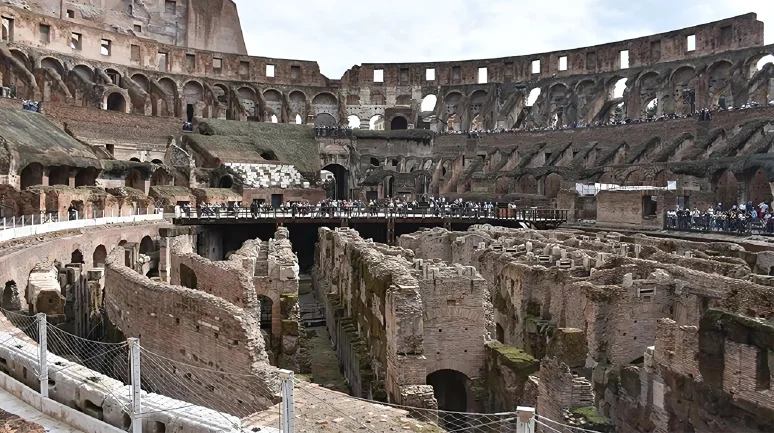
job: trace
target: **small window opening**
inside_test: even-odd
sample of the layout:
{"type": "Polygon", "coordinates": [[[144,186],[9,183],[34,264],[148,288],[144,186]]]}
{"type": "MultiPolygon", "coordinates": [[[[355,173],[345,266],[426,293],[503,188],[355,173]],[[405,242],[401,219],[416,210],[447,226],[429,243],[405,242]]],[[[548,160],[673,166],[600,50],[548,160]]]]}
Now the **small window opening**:
{"type": "Polygon", "coordinates": [[[559,58],[559,66],[558,64],[559,71],[565,71],[568,69],[567,56],[563,56],[559,58]]]}
{"type": "Polygon", "coordinates": [[[101,39],[100,46],[101,44],[101,55],[105,56],[109,56],[111,55],[112,47],[112,41],[111,41],[107,39],[101,39]]]}
{"type": "Polygon", "coordinates": [[[629,67],[629,51],[627,50],[624,50],[620,51],[620,67],[621,69],[625,69],[629,67]]]}
{"type": "Polygon", "coordinates": [[[50,42],[50,26],[48,25],[40,24],[39,27],[40,38],[40,42],[44,43],[46,44],[50,42]]]}
{"type": "Polygon", "coordinates": [[[374,69],[373,80],[373,82],[378,83],[382,83],[384,78],[383,73],[383,69],[374,69]]]}
{"type": "Polygon", "coordinates": [[[141,60],[140,47],[137,45],[131,45],[131,52],[130,57],[131,61],[139,62],[141,60]]]}
{"type": "Polygon", "coordinates": [[[695,51],[696,47],[696,36],[694,35],[689,35],[687,38],[686,42],[687,46],[687,51],[695,51]]]}
{"type": "Polygon", "coordinates": [[[275,75],[275,65],[269,64],[267,64],[266,67],[266,77],[274,77],[275,75]]]}
{"type": "Polygon", "coordinates": [[[157,67],[159,71],[167,72],[168,68],[168,58],[167,53],[160,52],[158,53],[157,54],[157,67]]]}
{"type": "Polygon", "coordinates": [[[14,20],[10,18],[6,17],[2,17],[2,41],[13,41],[14,20]]]}
{"type": "Polygon", "coordinates": [[[426,71],[426,81],[435,81],[435,69],[433,68],[427,68],[426,71]]]}
{"type": "Polygon", "coordinates": [[[533,60],[532,62],[532,66],[531,68],[532,74],[536,74],[540,73],[541,68],[540,65],[540,60],[533,60]]]}
{"type": "Polygon", "coordinates": [[[74,10],[72,10],[68,9],[66,12],[67,18],[73,19],[74,17],[75,19],[75,14],[74,10]]]}
{"type": "Polygon", "coordinates": [[[240,61],[239,68],[239,74],[241,78],[249,78],[250,74],[250,63],[246,61],[240,61]]]}
{"type": "Polygon", "coordinates": [[[142,33],[142,26],[139,24],[134,24],[134,32],[137,33],[142,33]]]}
{"type": "Polygon", "coordinates": [[[196,60],[196,56],[193,54],[186,54],[186,67],[189,71],[193,71],[195,68],[196,60]]]}
{"type": "Polygon", "coordinates": [[[291,79],[299,79],[301,75],[301,67],[299,66],[291,66],[291,79]]]}
{"type": "Polygon", "coordinates": [[[168,14],[176,14],[176,1],[166,0],[165,3],[165,12],[168,14]]]}
{"type": "Polygon", "coordinates": [[[213,58],[213,69],[214,71],[219,73],[222,69],[222,59],[220,58],[213,58]]]}
{"type": "Polygon", "coordinates": [[[478,84],[485,84],[487,83],[488,75],[488,71],[487,67],[482,67],[478,68],[478,84]]]}
{"type": "Polygon", "coordinates": [[[76,50],[81,50],[82,48],[82,35],[78,33],[71,33],[71,39],[70,43],[71,49],[76,50]]]}

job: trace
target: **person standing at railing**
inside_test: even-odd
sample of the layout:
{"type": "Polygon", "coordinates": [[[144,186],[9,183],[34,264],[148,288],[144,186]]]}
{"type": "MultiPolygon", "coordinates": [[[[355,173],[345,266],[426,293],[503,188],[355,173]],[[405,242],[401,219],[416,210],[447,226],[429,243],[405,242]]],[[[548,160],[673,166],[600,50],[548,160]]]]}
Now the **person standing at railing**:
{"type": "Polygon", "coordinates": [[[70,205],[69,209],[68,207],[68,214],[69,220],[76,220],[77,218],[77,210],[73,205],[70,205]]]}

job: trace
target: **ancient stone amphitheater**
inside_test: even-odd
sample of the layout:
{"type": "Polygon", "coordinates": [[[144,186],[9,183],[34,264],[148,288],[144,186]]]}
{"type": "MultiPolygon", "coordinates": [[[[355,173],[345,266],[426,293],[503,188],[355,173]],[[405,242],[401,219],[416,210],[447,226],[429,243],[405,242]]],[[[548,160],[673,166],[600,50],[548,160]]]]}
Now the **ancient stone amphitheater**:
{"type": "Polygon", "coordinates": [[[774,432],[774,251],[764,225],[760,235],[674,222],[666,210],[771,203],[774,157],[774,46],[764,44],[764,24],[750,14],[656,35],[591,47],[499,59],[353,66],[338,80],[323,76],[316,62],[248,56],[233,0],[101,1],[0,0],[2,22],[0,124],[0,283],[0,386],[49,416],[86,432],[391,432],[774,432]],[[377,204],[371,209],[304,212],[276,209],[287,202],[321,202],[327,198],[377,204]],[[433,212],[426,203],[438,199],[496,203],[492,212],[433,212]],[[381,205],[395,197],[414,203],[401,214],[381,205]]]}

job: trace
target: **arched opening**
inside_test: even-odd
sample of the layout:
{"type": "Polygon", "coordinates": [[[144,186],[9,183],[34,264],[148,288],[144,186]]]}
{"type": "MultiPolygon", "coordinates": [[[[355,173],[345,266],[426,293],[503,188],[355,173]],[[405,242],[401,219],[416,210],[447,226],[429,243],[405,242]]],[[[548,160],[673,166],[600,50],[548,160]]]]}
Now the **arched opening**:
{"type": "Polygon", "coordinates": [[[529,194],[537,194],[538,192],[537,181],[535,177],[529,174],[525,174],[520,177],[517,182],[518,193],[529,194]]]}
{"type": "Polygon", "coordinates": [[[145,236],[141,239],[140,246],[140,252],[141,254],[145,254],[147,255],[155,251],[155,244],[153,240],[150,236],[145,236]]]}
{"type": "Polygon", "coordinates": [[[282,94],[278,91],[273,89],[269,89],[263,93],[265,104],[265,111],[268,117],[271,119],[272,123],[278,123],[270,116],[279,116],[283,111],[283,98],[282,94]]]}
{"type": "Polygon", "coordinates": [[[401,116],[397,116],[392,119],[390,124],[391,126],[391,130],[403,130],[408,129],[408,121],[405,117],[401,116]]]}
{"type": "Polygon", "coordinates": [[[658,98],[653,98],[646,106],[644,116],[647,119],[653,119],[657,117],[659,108],[658,98]]]}
{"type": "Polygon", "coordinates": [[[135,157],[133,157],[129,159],[129,161],[136,162],[141,162],[139,158],[135,157]]]}
{"type": "Polygon", "coordinates": [[[354,115],[349,115],[348,118],[348,126],[353,129],[361,128],[360,127],[360,119],[358,116],[354,115]]]}
{"type": "Polygon", "coordinates": [[[335,118],[331,115],[327,113],[319,113],[315,118],[314,127],[332,127],[336,126],[336,122],[335,118]]]}
{"type": "Polygon", "coordinates": [[[717,104],[723,108],[723,106],[734,106],[733,96],[731,90],[731,77],[732,65],[729,61],[721,60],[709,67],[707,71],[709,87],[709,101],[713,106],[717,104]]]}
{"type": "Polygon", "coordinates": [[[377,158],[373,157],[371,157],[370,160],[370,165],[373,166],[377,167],[381,165],[379,160],[377,158]]]}
{"type": "Polygon", "coordinates": [[[158,80],[158,88],[164,93],[154,104],[154,110],[153,114],[157,116],[177,116],[181,114],[177,106],[178,94],[177,84],[170,78],[165,77],[158,80]]]}
{"type": "Polygon", "coordinates": [[[276,115],[272,114],[270,119],[271,121],[271,123],[276,123],[274,124],[278,123],[278,119],[276,115]]]}
{"type": "Polygon", "coordinates": [[[307,108],[306,97],[304,93],[299,91],[292,91],[289,96],[288,99],[291,113],[295,113],[296,117],[296,124],[302,124],[306,123],[307,108]]]}
{"type": "Polygon", "coordinates": [[[151,162],[155,164],[162,165],[163,165],[163,161],[162,161],[159,159],[153,159],[151,162]]]}
{"type": "Polygon", "coordinates": [[[260,325],[262,330],[266,330],[267,333],[271,335],[272,321],[272,314],[273,302],[268,296],[258,295],[258,299],[260,303],[260,325]]]}
{"type": "Polygon", "coordinates": [[[229,175],[225,175],[219,179],[218,186],[220,188],[224,188],[229,189],[233,187],[233,178],[229,175]]]}
{"type": "Polygon", "coordinates": [[[661,170],[655,175],[654,180],[654,186],[659,187],[667,187],[670,181],[677,181],[678,176],[668,170],[661,170]]]}
{"type": "Polygon", "coordinates": [[[93,167],[89,167],[79,170],[75,177],[75,187],[86,186],[94,186],[96,181],[97,173],[96,169],[93,167]]]}
{"type": "Polygon", "coordinates": [[[163,186],[169,184],[169,179],[167,174],[165,170],[160,168],[155,171],[151,177],[150,182],[150,186],[163,186]]]}
{"type": "Polygon", "coordinates": [[[496,338],[500,343],[505,344],[505,340],[504,336],[505,334],[504,329],[499,322],[496,325],[496,338]]]}
{"type": "Polygon", "coordinates": [[[43,179],[43,166],[38,163],[31,163],[26,166],[20,173],[20,185],[22,190],[24,190],[31,186],[42,185],[43,179]]]}
{"type": "Polygon", "coordinates": [[[756,69],[759,71],[763,69],[763,68],[766,64],[770,63],[774,64],[774,55],[769,54],[763,57],[758,61],[756,65],[756,69]]]}
{"type": "Polygon", "coordinates": [[[312,100],[312,109],[315,114],[319,116],[321,114],[326,113],[338,113],[338,101],[336,97],[330,93],[324,92],[315,96],[312,100]]]}
{"type": "Polygon", "coordinates": [[[188,122],[193,122],[194,117],[202,114],[196,111],[196,105],[203,101],[203,95],[204,93],[202,85],[198,82],[194,81],[188,81],[183,88],[183,99],[186,109],[186,118],[188,122]]]}
{"type": "Polygon", "coordinates": [[[724,210],[730,209],[735,204],[737,204],[737,178],[731,170],[724,170],[717,176],[714,183],[715,189],[715,201],[721,204],[724,210]]]}
{"type": "Polygon", "coordinates": [[[544,178],[544,195],[549,199],[553,199],[557,198],[561,185],[561,176],[553,172],[544,178]]]}
{"type": "Polygon", "coordinates": [[[611,99],[623,98],[626,89],[626,85],[627,79],[625,78],[620,78],[615,84],[612,89],[611,99]]]}
{"type": "Polygon", "coordinates": [[[643,173],[638,170],[634,170],[628,174],[624,180],[624,185],[629,186],[643,186],[645,177],[643,173]]]}
{"type": "Polygon", "coordinates": [[[349,191],[348,184],[348,170],[344,167],[338,164],[330,164],[322,168],[333,174],[335,181],[335,191],[334,198],[340,200],[347,199],[349,191]]]}
{"type": "Polygon", "coordinates": [[[625,119],[625,105],[624,101],[619,103],[615,104],[610,108],[608,115],[608,123],[622,123],[625,119]]]}
{"type": "Polygon", "coordinates": [[[748,181],[747,195],[748,201],[752,202],[754,206],[764,201],[771,202],[772,198],[771,190],[767,171],[762,168],[757,168],[753,173],[752,170],[748,170],[745,177],[748,181]]]}
{"type": "Polygon", "coordinates": [[[93,268],[104,268],[107,255],[107,251],[105,245],[99,245],[95,250],[93,254],[93,268]]]}
{"type": "Polygon", "coordinates": [[[84,202],[81,200],[73,200],[68,207],[68,215],[69,219],[82,219],[86,218],[84,202]]]}
{"type": "Polygon", "coordinates": [[[150,93],[151,89],[149,80],[145,75],[137,73],[131,76],[132,81],[133,81],[141,88],[146,92],[150,93]]]}
{"type": "Polygon", "coordinates": [[[530,106],[530,107],[534,105],[541,93],[541,89],[539,88],[533,88],[530,92],[527,100],[527,104],[525,105],[530,106]]]}
{"type": "MultiPolygon", "coordinates": [[[[468,408],[467,385],[469,380],[465,374],[455,370],[444,369],[432,373],[426,377],[426,383],[433,387],[434,395],[438,403],[438,409],[442,411],[456,412],[467,412],[468,408]]],[[[442,415],[442,419],[439,420],[443,429],[454,431],[465,429],[468,425],[468,421],[462,413],[457,413],[451,414],[447,413],[442,415]]]]}
{"type": "Polygon", "coordinates": [[[370,130],[383,130],[384,128],[384,119],[383,115],[379,114],[372,116],[369,120],[369,126],[370,130]]]}
{"type": "Polygon", "coordinates": [[[502,176],[497,178],[495,182],[495,194],[508,194],[512,192],[512,179],[506,176],[502,176]]]}
{"type": "Polygon", "coordinates": [[[437,102],[437,96],[433,94],[429,94],[423,98],[420,107],[420,111],[423,113],[430,113],[434,112],[437,102]]]}
{"type": "Polygon", "coordinates": [[[197,276],[194,270],[188,266],[184,264],[180,264],[180,286],[186,287],[190,289],[197,290],[198,286],[197,276]]]}
{"type": "Polygon", "coordinates": [[[126,102],[122,94],[116,92],[109,95],[107,99],[106,107],[107,111],[126,112],[126,102]]]}
{"type": "Polygon", "coordinates": [[[299,114],[296,114],[295,122],[299,125],[303,123],[302,118],[299,114]]]}
{"type": "Polygon", "coordinates": [[[49,186],[62,185],[69,185],[69,175],[70,169],[66,166],[54,166],[49,168],[49,177],[48,182],[49,186]]]}
{"type": "Polygon", "coordinates": [[[106,76],[107,75],[110,79],[112,84],[121,87],[121,79],[122,77],[120,73],[114,69],[113,69],[107,68],[109,69],[105,69],[106,76]]]}
{"type": "Polygon", "coordinates": [[[0,305],[4,310],[13,311],[17,311],[21,309],[21,302],[19,298],[19,294],[17,284],[12,280],[6,282],[4,288],[0,305]]]}
{"type": "Polygon", "coordinates": [[[71,258],[70,263],[75,264],[82,264],[86,263],[84,261],[82,252],[78,249],[77,249],[71,253],[71,258]]]}
{"type": "Polygon", "coordinates": [[[41,67],[54,70],[63,80],[64,77],[64,69],[61,63],[57,59],[49,57],[41,59],[41,67]]]}
{"type": "Polygon", "coordinates": [[[394,178],[393,176],[389,176],[385,178],[384,179],[382,183],[383,187],[383,197],[386,198],[392,198],[394,195],[394,178]]]}
{"type": "Polygon", "coordinates": [[[129,170],[126,176],[125,182],[125,186],[128,187],[144,191],[144,181],[142,173],[137,168],[133,168],[129,170]]]}

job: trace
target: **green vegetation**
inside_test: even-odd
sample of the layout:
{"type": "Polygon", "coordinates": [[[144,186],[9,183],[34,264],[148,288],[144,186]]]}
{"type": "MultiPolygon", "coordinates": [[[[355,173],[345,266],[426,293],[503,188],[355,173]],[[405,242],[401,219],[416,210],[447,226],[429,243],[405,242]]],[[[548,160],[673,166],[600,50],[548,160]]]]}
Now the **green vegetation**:
{"type": "MultiPolygon", "coordinates": [[[[590,424],[592,429],[596,428],[600,428],[610,425],[610,420],[606,417],[600,414],[594,406],[584,406],[570,409],[571,414],[584,419],[590,424]]],[[[587,424],[586,428],[590,428],[587,424]]]]}
{"type": "Polygon", "coordinates": [[[492,341],[487,343],[487,349],[495,352],[502,365],[506,366],[519,375],[525,377],[539,371],[540,362],[532,356],[522,350],[512,346],[507,346],[497,341],[492,341]]]}

